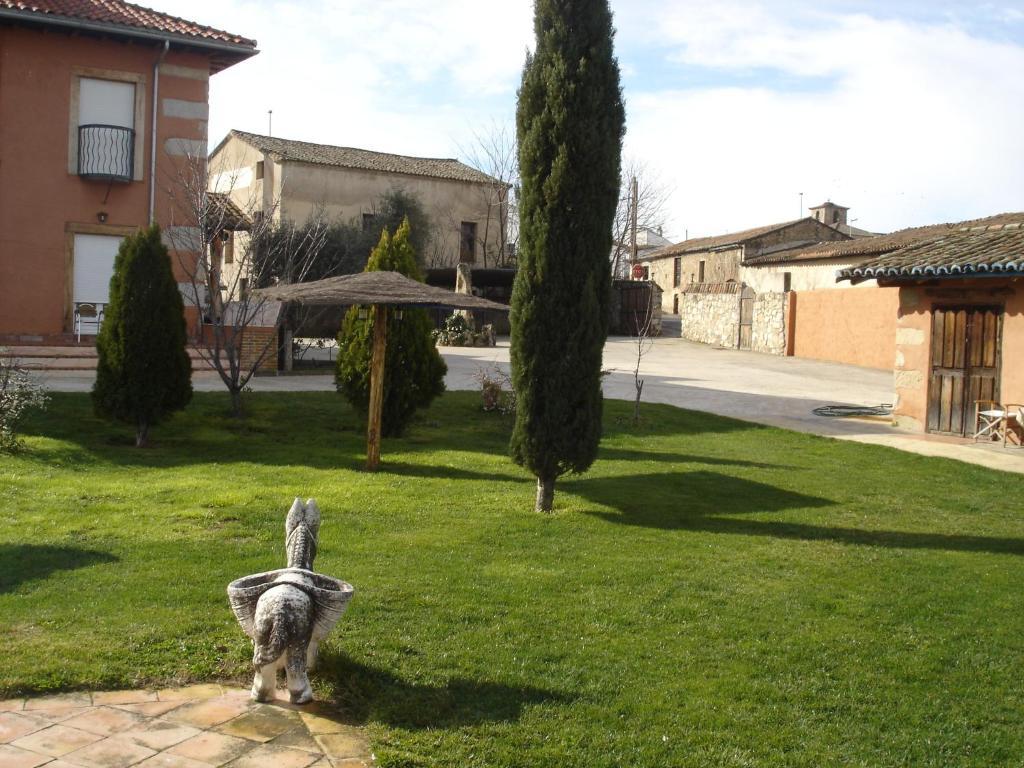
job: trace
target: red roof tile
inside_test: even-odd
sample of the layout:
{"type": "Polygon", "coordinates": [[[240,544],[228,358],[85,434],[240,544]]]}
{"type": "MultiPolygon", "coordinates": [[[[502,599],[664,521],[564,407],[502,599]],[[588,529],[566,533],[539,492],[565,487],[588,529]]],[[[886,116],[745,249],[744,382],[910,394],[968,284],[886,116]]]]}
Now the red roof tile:
{"type": "Polygon", "coordinates": [[[69,19],[181,36],[198,40],[255,48],[256,41],[121,0],[0,0],[0,10],[6,9],[24,13],[27,18],[38,17],[40,21],[50,17],[69,19]]]}

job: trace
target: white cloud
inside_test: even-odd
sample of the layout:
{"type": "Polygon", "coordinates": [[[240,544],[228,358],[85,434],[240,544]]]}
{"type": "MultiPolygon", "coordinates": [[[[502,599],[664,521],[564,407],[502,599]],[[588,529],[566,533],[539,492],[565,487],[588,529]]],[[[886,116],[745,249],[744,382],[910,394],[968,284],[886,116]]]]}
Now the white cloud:
{"type": "Polygon", "coordinates": [[[1024,208],[1024,81],[1024,48],[977,38],[954,26],[925,26],[898,21],[880,21],[864,15],[837,17],[808,29],[735,4],[710,11],[667,9],[659,22],[672,60],[726,73],[772,70],[822,79],[809,90],[773,90],[767,87],[720,87],[634,93],[630,101],[630,149],[639,154],[649,147],[661,147],[667,174],[677,179],[672,230],[679,237],[687,227],[691,236],[732,230],[797,217],[800,191],[809,205],[830,198],[849,207],[859,226],[882,230],[1024,208]]]}
{"type": "MultiPolygon", "coordinates": [[[[722,232],[796,217],[799,191],[809,205],[829,197],[849,207],[861,227],[887,229],[1024,208],[1024,46],[978,37],[964,18],[991,29],[994,17],[1014,18],[1013,4],[990,5],[982,18],[974,3],[953,3],[956,13],[931,14],[929,24],[899,13],[899,2],[845,15],[829,10],[830,5],[689,0],[613,0],[629,117],[626,153],[657,169],[674,189],[669,228],[675,236],[722,232]]],[[[511,118],[525,49],[532,41],[531,1],[481,2],[473,0],[383,0],[374,3],[338,0],[154,0],[160,9],[259,39],[261,54],[211,79],[211,141],[217,141],[230,126],[263,133],[272,107],[275,135],[411,154],[454,156],[483,125],[511,118]]]]}

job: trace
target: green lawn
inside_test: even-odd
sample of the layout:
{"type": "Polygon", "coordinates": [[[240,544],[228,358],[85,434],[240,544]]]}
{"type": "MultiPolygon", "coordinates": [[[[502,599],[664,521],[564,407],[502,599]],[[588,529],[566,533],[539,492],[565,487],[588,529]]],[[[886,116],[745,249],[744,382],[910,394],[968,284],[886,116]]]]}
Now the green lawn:
{"type": "Polygon", "coordinates": [[[448,394],[402,439],[385,441],[383,472],[361,473],[364,438],[340,396],[320,394],[248,394],[249,419],[238,423],[225,416],[226,394],[198,395],[189,410],[154,431],[152,449],[136,451],[129,430],[96,421],[85,395],[55,395],[49,411],[27,423],[26,452],[0,460],[0,697],[61,689],[120,687],[209,679],[246,681],[250,650],[227,605],[224,586],[234,577],[283,566],[283,519],[293,496],[316,496],[324,513],[317,569],[354,583],[357,596],[324,650],[315,683],[320,697],[335,696],[354,720],[367,725],[384,766],[880,766],[1019,765],[1024,751],[1024,479],[962,464],[772,429],[662,406],[645,406],[645,426],[628,426],[629,404],[609,401],[601,458],[589,474],[559,481],[554,515],[533,513],[533,479],[506,459],[508,421],[479,411],[474,394],[448,394]]]}

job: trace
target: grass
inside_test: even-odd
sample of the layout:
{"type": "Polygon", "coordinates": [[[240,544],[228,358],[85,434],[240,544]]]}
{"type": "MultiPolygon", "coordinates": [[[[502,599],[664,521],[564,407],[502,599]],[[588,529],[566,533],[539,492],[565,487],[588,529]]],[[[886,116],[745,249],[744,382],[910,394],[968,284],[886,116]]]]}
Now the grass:
{"type": "Polygon", "coordinates": [[[324,513],[317,569],[354,583],[357,596],[325,648],[315,683],[320,697],[335,696],[353,720],[367,725],[383,766],[510,766],[1017,765],[1024,750],[1023,479],[982,468],[781,431],[663,406],[646,405],[644,426],[628,427],[629,403],[608,402],[602,456],[589,474],[559,481],[554,515],[533,513],[533,480],[505,457],[509,423],[479,410],[473,394],[446,394],[404,439],[385,441],[383,472],[361,473],[363,437],[351,412],[333,393],[249,394],[244,422],[225,417],[226,395],[198,395],[190,409],[154,431],[154,448],[135,450],[128,430],[94,420],[85,395],[55,395],[48,411],[27,423],[26,451],[0,460],[0,696],[82,688],[110,688],[213,679],[247,681],[250,649],[227,607],[224,587],[234,577],[283,565],[283,518],[293,496],[316,496],[324,513]]]}

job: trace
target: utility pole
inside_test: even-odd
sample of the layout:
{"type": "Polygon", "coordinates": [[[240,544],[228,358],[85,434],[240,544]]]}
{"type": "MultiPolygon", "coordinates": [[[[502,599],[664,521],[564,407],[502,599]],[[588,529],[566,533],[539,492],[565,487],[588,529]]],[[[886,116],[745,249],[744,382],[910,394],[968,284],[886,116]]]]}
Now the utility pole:
{"type": "Polygon", "coordinates": [[[635,175],[631,181],[631,209],[630,213],[631,219],[631,255],[630,259],[631,269],[638,263],[637,228],[638,194],[638,183],[635,175]]]}
{"type": "Polygon", "coordinates": [[[273,111],[271,108],[268,112],[268,136],[272,136],[272,117],[273,111]]]}
{"type": "Polygon", "coordinates": [[[799,214],[798,218],[803,219],[803,197],[804,193],[799,191],[799,214]]]}

